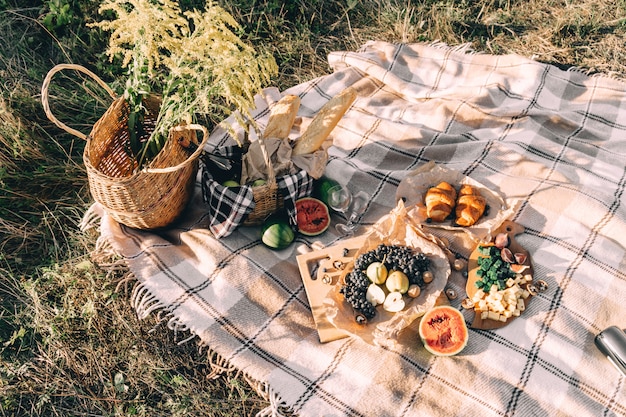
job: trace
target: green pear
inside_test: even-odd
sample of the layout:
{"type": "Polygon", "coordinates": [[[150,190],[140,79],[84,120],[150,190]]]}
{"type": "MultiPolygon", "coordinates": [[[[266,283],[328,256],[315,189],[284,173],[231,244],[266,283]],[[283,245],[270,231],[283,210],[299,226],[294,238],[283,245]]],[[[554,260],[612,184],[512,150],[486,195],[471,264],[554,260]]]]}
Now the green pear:
{"type": "Polygon", "coordinates": [[[385,284],[390,293],[396,291],[404,294],[408,291],[409,287],[409,280],[406,274],[400,271],[395,270],[391,272],[386,279],[385,284]]]}
{"type": "Polygon", "coordinates": [[[381,262],[373,262],[367,267],[366,274],[370,281],[375,284],[383,284],[387,278],[388,272],[386,266],[381,262]]]}

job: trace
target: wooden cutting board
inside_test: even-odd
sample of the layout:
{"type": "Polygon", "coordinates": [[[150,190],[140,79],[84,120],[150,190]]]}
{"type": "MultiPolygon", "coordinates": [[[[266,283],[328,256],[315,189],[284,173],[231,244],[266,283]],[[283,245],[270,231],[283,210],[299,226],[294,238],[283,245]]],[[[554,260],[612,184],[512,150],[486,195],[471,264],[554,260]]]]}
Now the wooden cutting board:
{"type": "Polygon", "coordinates": [[[344,240],[339,243],[329,247],[296,256],[296,258],[317,329],[320,340],[323,343],[350,336],[348,332],[330,324],[323,313],[323,301],[332,288],[340,279],[346,268],[352,268],[356,252],[363,246],[367,236],[361,236],[344,240]]]}
{"type": "MultiPolygon", "coordinates": [[[[342,280],[344,275],[352,270],[356,254],[365,243],[368,236],[364,235],[340,241],[335,245],[296,256],[298,265],[312,312],[313,317],[319,336],[320,342],[324,343],[348,337],[351,333],[346,330],[341,329],[329,322],[324,312],[324,300],[336,284],[342,280]]],[[[442,291],[435,305],[450,304],[444,292],[442,291]]]]}
{"type": "MultiPolygon", "coordinates": [[[[507,233],[510,239],[509,249],[514,253],[522,253],[526,255],[526,260],[525,265],[530,266],[524,273],[534,275],[531,258],[527,250],[522,247],[515,239],[516,236],[524,232],[524,227],[514,222],[506,220],[502,224],[493,234],[494,236],[500,233],[507,233]]],[[[472,298],[478,290],[474,283],[481,278],[477,276],[478,264],[478,259],[480,255],[478,245],[471,254],[468,260],[468,278],[466,286],[467,297],[472,298]]],[[[508,318],[506,322],[499,321],[491,319],[482,319],[480,314],[475,314],[471,327],[473,328],[486,330],[497,329],[505,326],[515,319],[515,316],[508,318]]],[[[532,298],[532,295],[524,300],[527,307],[532,298]]]]}

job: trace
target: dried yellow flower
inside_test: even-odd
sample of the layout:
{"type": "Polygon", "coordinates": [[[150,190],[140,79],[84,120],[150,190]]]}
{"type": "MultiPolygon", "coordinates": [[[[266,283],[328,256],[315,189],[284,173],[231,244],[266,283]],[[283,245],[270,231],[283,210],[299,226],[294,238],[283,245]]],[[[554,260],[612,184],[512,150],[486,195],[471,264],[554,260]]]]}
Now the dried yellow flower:
{"type": "Polygon", "coordinates": [[[247,44],[234,32],[243,30],[231,14],[211,1],[207,2],[206,9],[183,12],[175,0],[105,0],[99,9],[101,13],[113,12],[118,18],[111,20],[105,20],[91,25],[111,32],[107,52],[112,61],[116,56],[121,58],[123,67],[129,67],[129,75],[124,94],[133,112],[140,114],[143,110],[142,98],[151,93],[161,94],[162,104],[155,129],[148,143],[130,143],[141,165],[153,158],[160,149],[171,128],[183,122],[191,122],[195,115],[226,116],[236,110],[245,118],[250,118],[250,111],[254,104],[254,97],[271,79],[277,72],[276,62],[270,54],[260,54],[251,46],[247,44]]]}

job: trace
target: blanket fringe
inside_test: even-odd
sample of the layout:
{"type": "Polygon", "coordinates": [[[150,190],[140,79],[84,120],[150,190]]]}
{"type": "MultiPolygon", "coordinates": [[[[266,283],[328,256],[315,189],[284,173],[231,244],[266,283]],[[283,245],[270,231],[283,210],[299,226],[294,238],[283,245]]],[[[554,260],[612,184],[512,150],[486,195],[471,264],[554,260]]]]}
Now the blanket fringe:
{"type": "Polygon", "coordinates": [[[259,395],[270,403],[267,407],[256,414],[256,417],[286,417],[291,414],[288,406],[272,388],[268,384],[253,380],[244,375],[244,377],[248,383],[259,395]]]}
{"type": "MultiPolygon", "coordinates": [[[[268,384],[255,379],[233,365],[229,361],[213,350],[195,334],[172,313],[168,311],[166,306],[155,297],[151,293],[147,287],[138,281],[136,276],[131,272],[125,259],[119,256],[111,242],[100,234],[91,255],[92,260],[107,273],[107,277],[113,275],[122,277],[116,285],[116,292],[124,291],[130,294],[130,303],[140,320],[151,316],[156,318],[157,323],[148,333],[155,333],[160,325],[164,325],[173,332],[176,340],[179,333],[186,333],[185,337],[176,344],[181,345],[196,339],[201,353],[205,349],[210,370],[206,378],[213,379],[229,376],[236,378],[241,376],[260,397],[269,402],[268,406],[257,413],[256,417],[288,417],[294,415],[290,408],[268,384]]],[[[102,217],[104,213],[101,207],[96,202],[85,213],[79,225],[81,232],[99,228],[102,217]]]]}

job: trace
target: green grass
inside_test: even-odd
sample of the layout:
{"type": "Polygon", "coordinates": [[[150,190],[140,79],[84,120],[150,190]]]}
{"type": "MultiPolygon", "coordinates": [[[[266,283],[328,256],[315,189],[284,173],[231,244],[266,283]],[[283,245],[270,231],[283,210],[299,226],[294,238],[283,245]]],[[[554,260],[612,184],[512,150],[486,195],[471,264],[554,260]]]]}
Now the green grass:
{"type": "MultiPolygon", "coordinates": [[[[75,63],[89,67],[119,92],[124,80],[119,68],[104,57],[106,35],[85,26],[96,18],[97,0],[0,0],[0,141],[0,416],[252,416],[269,404],[257,392],[253,383],[234,370],[212,373],[210,353],[197,347],[194,342],[178,343],[190,335],[176,333],[160,325],[156,317],[138,320],[129,302],[132,283],[121,269],[96,267],[89,255],[97,237],[96,230],[79,231],[78,223],[91,202],[82,161],[83,141],[53,126],[42,110],[39,93],[44,76],[55,63],[75,63]]],[[[221,0],[222,4],[244,25],[247,38],[253,45],[270,49],[281,67],[274,84],[282,90],[328,73],[327,54],[334,50],[354,50],[372,38],[397,42],[442,42],[452,45],[467,43],[476,51],[497,54],[516,53],[565,68],[571,67],[618,76],[626,74],[626,1],[468,0],[464,1],[336,0],[283,1],[273,0],[221,0]]],[[[54,115],[85,134],[111,102],[104,91],[89,80],[71,73],[56,76],[49,95],[54,115]]],[[[185,8],[203,5],[203,0],[181,0],[185,8]]]]}

